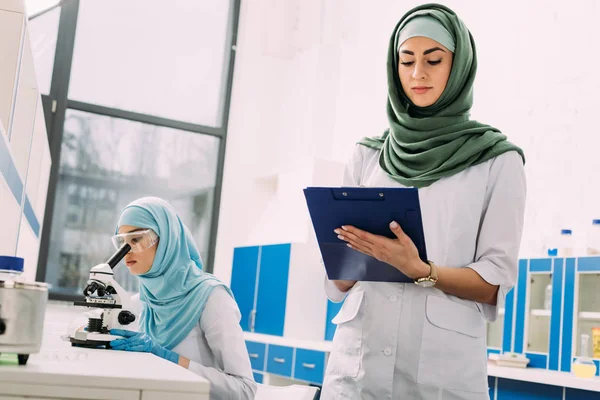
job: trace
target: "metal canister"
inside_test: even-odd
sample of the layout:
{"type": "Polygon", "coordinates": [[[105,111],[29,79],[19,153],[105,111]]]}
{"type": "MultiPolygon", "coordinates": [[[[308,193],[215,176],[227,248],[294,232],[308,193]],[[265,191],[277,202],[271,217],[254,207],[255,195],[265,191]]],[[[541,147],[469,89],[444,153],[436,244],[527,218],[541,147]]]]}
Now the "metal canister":
{"type": "Polygon", "coordinates": [[[20,265],[22,271],[23,260],[16,257],[10,257],[2,256],[0,262],[0,269],[2,273],[0,281],[0,353],[14,353],[18,355],[20,364],[26,363],[29,354],[39,352],[42,343],[44,319],[48,297],[48,287],[46,283],[26,282],[12,278],[10,271],[19,270],[11,267],[20,265]],[[16,259],[13,264],[10,258],[16,259]]]}

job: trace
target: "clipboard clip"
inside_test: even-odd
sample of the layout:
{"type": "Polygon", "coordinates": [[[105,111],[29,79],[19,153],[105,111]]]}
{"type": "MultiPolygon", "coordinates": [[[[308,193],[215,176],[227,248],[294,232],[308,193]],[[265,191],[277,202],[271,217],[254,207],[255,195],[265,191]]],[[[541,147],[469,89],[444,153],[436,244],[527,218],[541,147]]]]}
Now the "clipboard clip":
{"type": "Polygon", "coordinates": [[[332,197],[337,200],[348,200],[377,201],[377,200],[381,201],[385,200],[385,194],[383,191],[373,188],[374,189],[356,188],[332,188],[332,197]]]}

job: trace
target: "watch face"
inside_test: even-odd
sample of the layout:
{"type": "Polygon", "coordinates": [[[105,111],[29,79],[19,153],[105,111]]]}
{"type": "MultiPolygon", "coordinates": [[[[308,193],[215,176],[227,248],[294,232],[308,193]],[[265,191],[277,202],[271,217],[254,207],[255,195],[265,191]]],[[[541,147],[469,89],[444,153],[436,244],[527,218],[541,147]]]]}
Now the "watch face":
{"type": "Polygon", "coordinates": [[[434,286],[435,284],[436,283],[430,280],[425,280],[417,282],[417,285],[421,286],[419,287],[429,288],[434,286]]]}

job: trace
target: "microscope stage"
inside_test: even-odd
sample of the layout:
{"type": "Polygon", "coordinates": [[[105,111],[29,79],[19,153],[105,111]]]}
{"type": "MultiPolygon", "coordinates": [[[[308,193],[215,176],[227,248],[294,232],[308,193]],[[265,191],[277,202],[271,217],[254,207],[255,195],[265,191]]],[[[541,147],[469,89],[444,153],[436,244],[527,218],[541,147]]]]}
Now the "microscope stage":
{"type": "Polygon", "coordinates": [[[113,335],[109,334],[105,334],[94,332],[90,333],[82,331],[78,331],[75,335],[70,337],[70,341],[73,346],[88,347],[92,348],[103,347],[110,349],[110,341],[118,339],[123,339],[122,336],[113,335]]]}

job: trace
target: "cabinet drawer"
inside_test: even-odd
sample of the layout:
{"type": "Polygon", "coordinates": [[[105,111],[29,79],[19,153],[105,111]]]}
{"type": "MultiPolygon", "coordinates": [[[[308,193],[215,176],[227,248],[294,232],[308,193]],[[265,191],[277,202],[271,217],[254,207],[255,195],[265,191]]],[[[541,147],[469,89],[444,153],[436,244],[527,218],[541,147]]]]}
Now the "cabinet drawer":
{"type": "Polygon", "coordinates": [[[283,376],[291,377],[292,373],[292,368],[293,348],[281,346],[273,345],[269,345],[268,349],[267,372],[283,376]]]}
{"type": "Polygon", "coordinates": [[[296,349],[296,353],[294,373],[294,378],[305,381],[321,384],[323,380],[325,360],[325,352],[301,349],[296,349]]]}
{"type": "Polygon", "coordinates": [[[248,341],[246,341],[246,346],[249,354],[251,365],[253,370],[263,371],[264,369],[265,361],[264,363],[265,357],[266,346],[264,343],[260,343],[248,341]]]}

